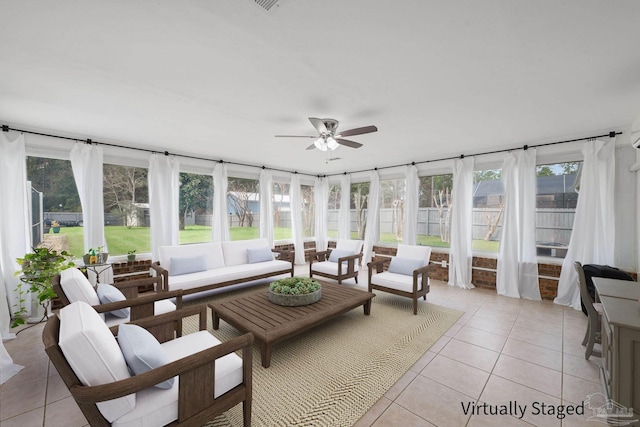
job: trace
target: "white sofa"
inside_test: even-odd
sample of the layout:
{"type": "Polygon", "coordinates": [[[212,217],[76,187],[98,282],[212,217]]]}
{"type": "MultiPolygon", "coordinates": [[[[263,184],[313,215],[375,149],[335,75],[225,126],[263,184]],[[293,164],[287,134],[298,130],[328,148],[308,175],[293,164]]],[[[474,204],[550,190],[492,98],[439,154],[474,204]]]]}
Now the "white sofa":
{"type": "Polygon", "coordinates": [[[185,295],[275,276],[288,275],[294,276],[294,251],[275,250],[269,247],[267,239],[253,239],[249,240],[204,243],[184,245],[164,246],[159,247],[159,260],[151,266],[158,274],[163,276],[163,288],[170,291],[181,289],[185,295]],[[256,261],[256,254],[261,255],[269,254],[267,258],[258,256],[256,261]]]}

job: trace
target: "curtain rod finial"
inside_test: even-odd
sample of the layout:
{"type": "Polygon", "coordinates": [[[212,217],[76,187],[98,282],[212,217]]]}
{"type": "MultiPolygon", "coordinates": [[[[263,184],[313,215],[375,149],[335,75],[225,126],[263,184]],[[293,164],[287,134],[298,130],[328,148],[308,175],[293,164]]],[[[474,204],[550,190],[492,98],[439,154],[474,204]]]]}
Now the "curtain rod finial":
{"type": "Polygon", "coordinates": [[[9,126],[7,125],[2,125],[2,131],[5,132],[9,132],[9,126]]]}

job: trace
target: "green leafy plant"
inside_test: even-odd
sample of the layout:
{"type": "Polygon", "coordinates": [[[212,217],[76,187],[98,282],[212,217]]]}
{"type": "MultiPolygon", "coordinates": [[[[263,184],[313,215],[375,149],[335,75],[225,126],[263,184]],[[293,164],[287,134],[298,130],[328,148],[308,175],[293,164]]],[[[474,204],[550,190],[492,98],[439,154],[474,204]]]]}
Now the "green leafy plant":
{"type": "Polygon", "coordinates": [[[130,250],[126,253],[129,255],[134,255],[136,253],[136,249],[132,249],[134,250],[130,250]]]}
{"type": "Polygon", "coordinates": [[[45,315],[51,300],[57,296],[53,290],[52,280],[55,275],[61,271],[74,266],[72,255],[64,251],[58,252],[45,247],[33,248],[33,253],[28,253],[22,258],[17,258],[17,262],[21,266],[21,270],[16,271],[15,275],[20,277],[20,281],[15,289],[18,294],[18,301],[14,306],[16,309],[11,327],[15,327],[24,323],[24,318],[27,312],[24,305],[25,301],[24,297],[27,292],[31,293],[33,297],[37,298],[38,303],[45,309],[45,315]],[[25,290],[25,285],[28,286],[25,290]]]}
{"type": "Polygon", "coordinates": [[[271,283],[269,289],[274,293],[290,295],[299,295],[311,293],[317,291],[321,287],[320,283],[315,280],[310,278],[301,277],[292,277],[278,280],[271,283]]]}

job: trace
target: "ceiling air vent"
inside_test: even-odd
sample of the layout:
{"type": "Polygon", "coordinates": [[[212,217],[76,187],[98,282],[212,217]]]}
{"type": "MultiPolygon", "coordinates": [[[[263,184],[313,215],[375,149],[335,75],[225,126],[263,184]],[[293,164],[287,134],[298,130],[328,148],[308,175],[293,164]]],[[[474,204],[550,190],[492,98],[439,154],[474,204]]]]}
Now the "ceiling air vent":
{"type": "Polygon", "coordinates": [[[269,11],[276,6],[279,0],[254,0],[255,4],[256,4],[267,11],[269,11]]]}

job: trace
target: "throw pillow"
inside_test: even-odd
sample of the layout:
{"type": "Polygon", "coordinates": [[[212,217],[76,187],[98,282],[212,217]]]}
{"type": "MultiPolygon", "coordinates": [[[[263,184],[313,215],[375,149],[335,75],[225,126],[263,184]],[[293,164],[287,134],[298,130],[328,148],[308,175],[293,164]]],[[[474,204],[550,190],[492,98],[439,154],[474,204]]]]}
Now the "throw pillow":
{"type": "MultiPolygon", "coordinates": [[[[160,367],[171,362],[164,349],[154,336],[145,329],[139,326],[130,324],[121,324],[118,328],[118,343],[128,366],[134,375],[141,374],[153,369],[160,367]]],[[[163,389],[170,389],[173,385],[175,381],[175,377],[154,385],[155,387],[163,389]]]]}
{"type": "MultiPolygon", "coordinates": [[[[127,299],[124,295],[119,289],[114,286],[107,284],[97,284],[97,294],[101,304],[111,303],[114,302],[124,301],[127,299]]],[[[129,317],[130,313],[130,309],[128,307],[120,309],[109,312],[116,317],[125,318],[129,317]]]]}
{"type": "Polygon", "coordinates": [[[335,249],[331,251],[328,261],[337,263],[339,259],[340,258],[349,256],[354,255],[353,252],[346,250],[341,250],[335,249]]]}
{"type": "Polygon", "coordinates": [[[206,259],[204,255],[198,255],[200,256],[186,257],[175,257],[170,258],[170,276],[175,276],[197,272],[203,271],[207,271],[206,264],[206,259]]]}
{"type": "Polygon", "coordinates": [[[245,251],[247,251],[248,263],[257,263],[271,261],[273,260],[273,253],[269,247],[263,247],[261,248],[249,248],[245,251]]]}
{"type": "Polygon", "coordinates": [[[423,266],[423,260],[397,257],[392,257],[391,261],[387,272],[400,274],[405,275],[413,275],[413,271],[423,266]]]}

